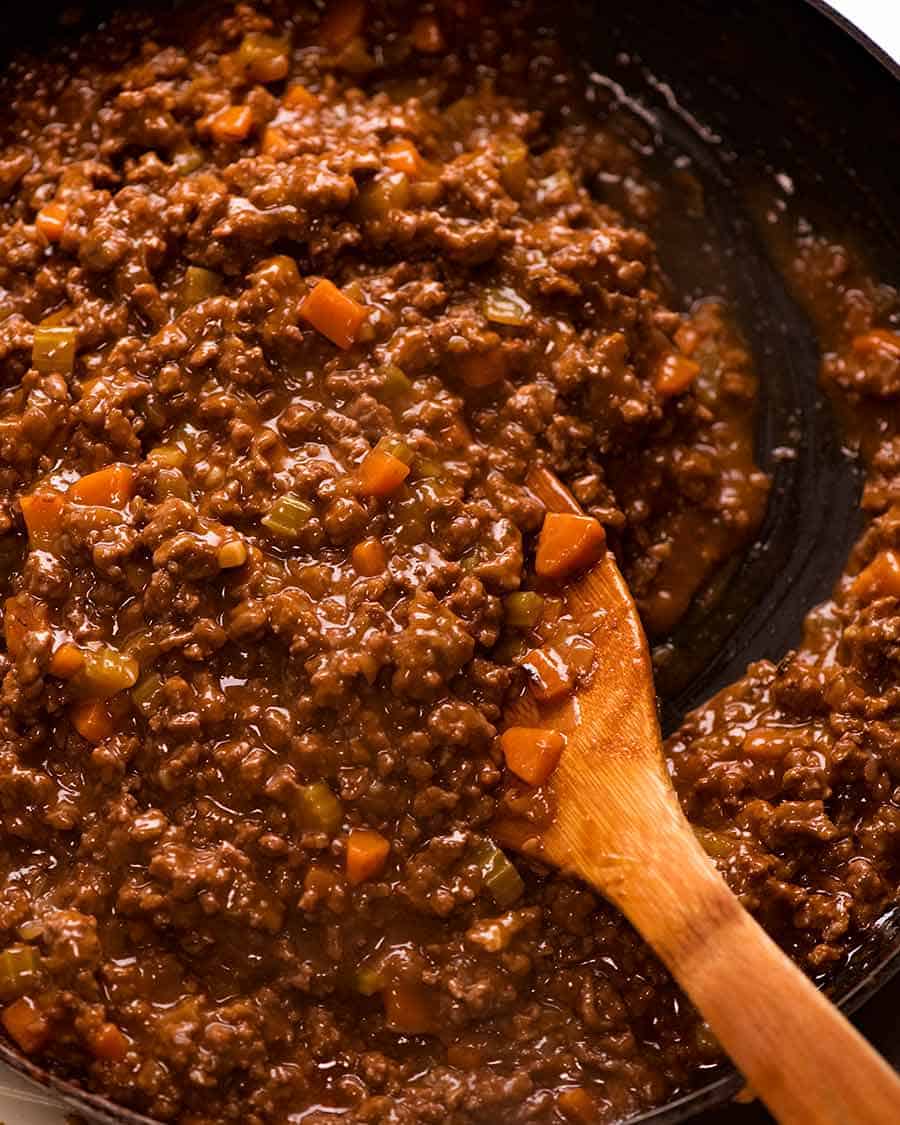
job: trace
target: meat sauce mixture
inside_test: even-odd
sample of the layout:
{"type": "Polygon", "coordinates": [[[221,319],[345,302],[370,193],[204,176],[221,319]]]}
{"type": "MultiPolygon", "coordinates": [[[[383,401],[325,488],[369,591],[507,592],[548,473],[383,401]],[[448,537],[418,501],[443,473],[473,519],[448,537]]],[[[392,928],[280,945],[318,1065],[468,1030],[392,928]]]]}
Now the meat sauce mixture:
{"type": "MultiPolygon", "coordinates": [[[[658,199],[626,137],[590,103],[591,90],[527,7],[337,1],[326,8],[273,2],[122,16],[80,44],[17,60],[3,79],[0,172],[0,573],[5,594],[0,712],[0,1005],[7,1036],[32,1059],[151,1117],[193,1125],[322,1122],[614,1121],[692,1087],[721,1054],[702,1023],[628,924],[586,888],[496,847],[490,827],[508,776],[545,783],[561,748],[551,739],[502,739],[504,703],[515,691],[564,692],[591,670],[586,645],[556,645],[566,577],[609,545],[619,558],[651,634],[664,635],[723,562],[751,542],[766,506],[767,480],[752,463],[754,374],[725,308],[714,300],[674,312],[647,228],[658,199]],[[525,480],[540,465],[566,481],[586,514],[551,524],[525,480]]],[[[833,602],[812,613],[803,647],[776,667],[765,663],[687,721],[668,747],[674,779],[698,833],[744,901],[809,971],[825,974],[894,897],[900,848],[900,437],[888,427],[900,393],[900,346],[886,292],[859,282],[845,254],[810,240],[796,260],[798,284],[815,289],[834,333],[825,377],[846,400],[865,404],[871,477],[863,502],[873,517],[833,602]]]]}

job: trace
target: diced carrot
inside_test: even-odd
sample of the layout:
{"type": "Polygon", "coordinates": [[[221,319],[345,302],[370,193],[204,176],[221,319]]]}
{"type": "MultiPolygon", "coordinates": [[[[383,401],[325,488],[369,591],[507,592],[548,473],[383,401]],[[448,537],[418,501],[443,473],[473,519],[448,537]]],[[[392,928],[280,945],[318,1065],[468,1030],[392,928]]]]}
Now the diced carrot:
{"type": "Polygon", "coordinates": [[[695,361],[677,352],[669,352],[660,361],[657,366],[654,381],[655,388],[659,394],[665,397],[671,397],[682,393],[688,389],[700,373],[700,365],[695,361]]]}
{"type": "Polygon", "coordinates": [[[49,666],[49,670],[52,675],[64,679],[71,679],[82,669],[85,663],[85,656],[81,649],[72,642],[65,642],[56,649],[52,655],[49,666]]]}
{"type": "Polygon", "coordinates": [[[856,597],[867,600],[885,597],[900,597],[900,550],[886,549],[878,554],[866,568],[857,575],[853,583],[852,590],[856,597]]]}
{"type": "Polygon", "coordinates": [[[412,179],[419,175],[425,166],[425,162],[413,143],[401,137],[385,145],[383,160],[394,172],[402,172],[412,179]]]}
{"type": "Polygon", "coordinates": [[[560,579],[591,565],[604,555],[606,539],[603,526],[593,517],[564,512],[547,512],[538,540],[535,569],[539,578],[560,579]]]}
{"type": "Polygon", "coordinates": [[[700,334],[694,326],[689,322],[684,322],[678,329],[675,334],[675,342],[683,355],[692,356],[700,341],[700,334]]]}
{"type": "Polygon", "coordinates": [[[567,1119],[587,1125],[596,1121],[598,1114],[598,1107],[594,1100],[583,1087],[573,1087],[560,1092],[557,1099],[558,1108],[567,1119]]]}
{"type": "Polygon", "coordinates": [[[243,105],[233,105],[225,108],[215,115],[210,124],[210,130],[214,139],[222,143],[243,141],[247,138],[253,126],[253,114],[249,106],[243,105]]]}
{"type": "Polygon", "coordinates": [[[4,629],[7,651],[14,659],[23,651],[25,640],[29,633],[44,626],[46,622],[45,613],[42,606],[30,594],[23,593],[7,598],[4,607],[4,629]]]}
{"type": "Polygon", "coordinates": [[[117,1026],[110,1022],[106,1022],[94,1031],[89,1040],[90,1047],[95,1056],[101,1060],[113,1062],[121,1060],[126,1055],[130,1041],[117,1026]]]}
{"type": "Polygon", "coordinates": [[[404,1034],[426,1034],[435,1028],[435,1006],[426,986],[419,982],[397,981],[388,985],[383,994],[385,1007],[386,1025],[393,1031],[404,1034]]]}
{"type": "Polygon", "coordinates": [[[295,84],[286,91],[282,100],[285,107],[293,109],[311,109],[319,106],[319,99],[317,95],[310,91],[304,86],[300,84],[295,84]]]}
{"type": "Polygon", "coordinates": [[[97,743],[110,736],[115,732],[115,726],[109,706],[105,702],[97,700],[76,704],[71,710],[71,716],[73,724],[78,733],[86,740],[93,743],[97,743]]]}
{"type": "Polygon", "coordinates": [[[275,126],[267,126],[263,134],[261,145],[261,152],[276,159],[289,155],[291,151],[291,143],[282,131],[275,126]]]}
{"type": "Polygon", "coordinates": [[[411,36],[411,41],[416,50],[425,53],[436,53],[442,51],[444,47],[444,38],[439,24],[434,17],[425,15],[417,19],[413,25],[411,36]]]}
{"type": "Polygon", "coordinates": [[[540,702],[552,702],[560,700],[571,692],[574,682],[574,674],[561,653],[552,645],[532,650],[523,658],[522,665],[531,676],[531,691],[540,702]]]}
{"type": "Polygon", "coordinates": [[[60,529],[62,512],[65,505],[65,500],[61,493],[47,491],[20,497],[20,505],[28,533],[30,542],[33,547],[44,547],[53,541],[60,529]]]}
{"type": "Polygon", "coordinates": [[[402,484],[410,472],[410,465],[404,458],[404,447],[387,439],[383,439],[364,457],[358,468],[358,476],[361,492],[366,495],[375,496],[386,496],[397,490],[402,484]]]}
{"type": "Polygon", "coordinates": [[[37,228],[49,242],[58,242],[62,235],[68,218],[68,209],[65,204],[54,202],[42,207],[37,214],[35,222],[37,228]]]}
{"type": "Polygon", "coordinates": [[[354,546],[351,553],[351,561],[358,574],[365,577],[373,577],[383,573],[387,563],[387,556],[382,542],[378,539],[373,537],[364,540],[354,546]]]}
{"type": "Polygon", "coordinates": [[[384,867],[390,851],[390,842],[377,831],[368,829],[352,829],[347,842],[346,859],[346,871],[349,883],[357,885],[380,874],[384,867]]]}
{"type": "Polygon", "coordinates": [[[2,1014],[2,1022],[7,1032],[22,1050],[29,1054],[42,1050],[49,1038],[49,1026],[48,1021],[31,998],[23,996],[5,1008],[2,1014]]]}
{"type": "Polygon", "coordinates": [[[121,509],[130,501],[134,494],[134,471],[130,466],[123,464],[115,464],[83,477],[70,486],[68,496],[78,504],[121,509]]]}
{"type": "Polygon", "coordinates": [[[359,330],[369,315],[368,309],[352,298],[347,296],[331,282],[323,279],[319,281],[300,304],[299,315],[316,330],[342,349],[349,349],[356,341],[359,330]]]}
{"type": "Polygon", "coordinates": [[[544,784],[558,764],[565,745],[565,737],[558,731],[516,726],[508,728],[501,736],[501,746],[507,766],[515,775],[530,784],[536,786],[544,784]]]}
{"type": "Polygon", "coordinates": [[[468,386],[475,388],[481,388],[495,384],[505,377],[507,368],[506,361],[504,354],[499,348],[487,352],[470,354],[461,358],[458,365],[459,372],[463,382],[468,386]]]}
{"type": "Polygon", "coordinates": [[[852,342],[853,350],[861,355],[873,355],[900,359],[900,334],[886,329],[874,329],[855,337],[852,342]]]}
{"type": "Polygon", "coordinates": [[[326,11],[319,28],[319,37],[323,44],[331,50],[337,50],[362,33],[366,14],[366,6],[364,0],[330,0],[326,11]]]}

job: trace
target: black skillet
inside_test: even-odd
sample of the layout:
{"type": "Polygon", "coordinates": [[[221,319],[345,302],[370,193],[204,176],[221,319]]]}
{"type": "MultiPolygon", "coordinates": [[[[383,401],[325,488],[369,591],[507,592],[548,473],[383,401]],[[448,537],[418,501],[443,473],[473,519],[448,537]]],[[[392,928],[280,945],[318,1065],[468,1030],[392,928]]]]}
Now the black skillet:
{"type": "MultiPolygon", "coordinates": [[[[813,327],[793,300],[766,250],[756,218],[755,202],[791,185],[782,202],[797,216],[806,215],[822,233],[851,237],[877,278],[900,287],[900,67],[820,0],[606,0],[580,0],[565,24],[588,68],[607,78],[598,88],[604,103],[624,92],[622,111],[643,123],[662,170],[684,155],[703,186],[708,209],[702,223],[685,212],[670,214],[657,234],[665,270],[687,304],[693,293],[721,292],[736,308],[763,383],[757,454],[774,479],[773,499],[759,540],[734,572],[711,611],[694,614],[672,639],[680,675],[660,675],[664,727],[672,729],[684,712],[739,675],[752,659],[777,659],[798,640],[803,614],[827,596],[858,530],[859,473],[844,449],[831,412],[816,390],[818,347],[813,327]],[[789,460],[773,456],[774,449],[792,448],[789,460]]],[[[859,1020],[884,1052],[900,1066],[899,983],[889,980],[900,967],[900,912],[875,926],[830,987],[834,998],[850,1012],[866,1007],[859,1020]]],[[[635,1120],[645,1125],[672,1125],[700,1113],[706,1125],[753,1125],[767,1119],[761,1111],[728,1104],[741,1082],[730,1066],[710,1067],[703,1087],[635,1120]]],[[[124,1125],[146,1125],[147,1121],[40,1068],[0,1041],[0,1059],[59,1094],[72,1108],[99,1121],[124,1125]]],[[[0,12],[3,43],[36,45],[57,33],[57,14],[75,5],[44,1],[0,12]]]]}

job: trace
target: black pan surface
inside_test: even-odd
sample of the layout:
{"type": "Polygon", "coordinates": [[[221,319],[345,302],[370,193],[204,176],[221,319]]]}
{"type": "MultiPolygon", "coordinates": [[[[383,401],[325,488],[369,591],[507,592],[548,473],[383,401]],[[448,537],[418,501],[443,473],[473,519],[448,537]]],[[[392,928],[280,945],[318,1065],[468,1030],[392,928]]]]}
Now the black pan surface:
{"type": "MultiPolygon", "coordinates": [[[[761,199],[810,222],[822,233],[848,237],[880,281],[900,285],[900,67],[818,0],[628,0],[623,7],[604,0],[579,0],[565,25],[575,51],[597,78],[598,105],[632,116],[646,134],[661,175],[680,157],[703,186],[707,214],[667,213],[657,235],[664,268],[687,305],[693,294],[719,292],[730,300],[754,355],[762,386],[757,455],[775,482],[769,511],[758,542],[735,567],[714,604],[691,614],[662,651],[659,673],[663,726],[671,731],[686,711],[741,674],[750,660],[780,658],[798,639],[807,609],[827,598],[861,524],[857,508],[861,479],[852,455],[844,449],[835,418],[817,390],[819,348],[811,322],[792,298],[768,250],[759,219],[761,199]]],[[[850,1012],[875,997],[861,1023],[884,1052],[900,1067],[899,982],[888,983],[900,966],[900,913],[882,919],[834,982],[830,992],[850,1012]]],[[[705,1125],[755,1125],[769,1119],[759,1110],[727,1104],[741,1082],[732,1069],[713,1067],[703,1088],[638,1119],[644,1125],[671,1125],[701,1113],[705,1125]]],[[[56,1090],[74,1108],[102,1122],[133,1125],[147,1122],[46,1072],[0,1042],[0,1057],[26,1075],[56,1090]]],[[[25,9],[0,11],[4,45],[45,41],[67,4],[36,1],[25,9]]],[[[82,24],[102,15],[103,3],[81,6],[82,24]]]]}

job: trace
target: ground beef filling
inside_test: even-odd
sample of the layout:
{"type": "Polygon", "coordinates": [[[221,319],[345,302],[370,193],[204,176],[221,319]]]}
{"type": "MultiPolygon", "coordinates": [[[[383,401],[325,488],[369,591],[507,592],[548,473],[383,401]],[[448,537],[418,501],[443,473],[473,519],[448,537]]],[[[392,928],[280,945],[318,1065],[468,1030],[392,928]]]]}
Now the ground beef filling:
{"type": "MultiPolygon", "coordinates": [[[[626,137],[586,106],[582,80],[526,8],[334,2],[326,9],[274,2],[129,15],[72,47],[15,63],[4,79],[0,187],[0,573],[5,601],[0,714],[0,998],[6,1034],[34,1059],[156,1119],[189,1123],[359,1122],[614,1121],[693,1086],[719,1049],[650,952],[615,912],[584,887],[498,850],[489,833],[504,779],[502,708],[527,680],[527,654],[557,627],[563,600],[534,592],[534,548],[545,510],[524,483],[535,464],[552,468],[607,533],[652,633],[665,634],[716,570],[753,540],[768,488],[751,455],[755,377],[725,308],[714,300],[674,312],[646,227],[659,201],[626,137]]],[[[871,524],[835,602],[812,617],[808,642],[778,667],[762,666],[688,722],[668,746],[676,783],[703,839],[743,899],[809,969],[832,966],[893,897],[898,859],[900,560],[896,435],[882,432],[872,456],[871,524]]],[[[857,295],[830,369],[835,384],[877,405],[896,401],[900,351],[882,306],[832,270],[832,291],[857,295]]]]}

